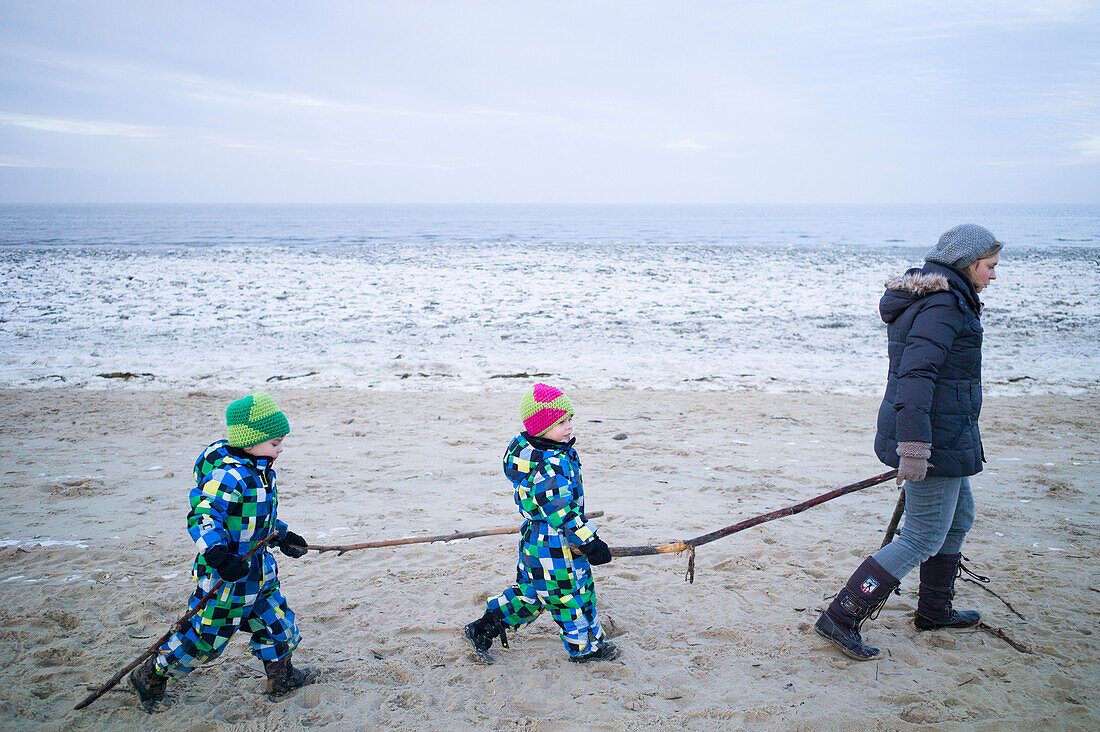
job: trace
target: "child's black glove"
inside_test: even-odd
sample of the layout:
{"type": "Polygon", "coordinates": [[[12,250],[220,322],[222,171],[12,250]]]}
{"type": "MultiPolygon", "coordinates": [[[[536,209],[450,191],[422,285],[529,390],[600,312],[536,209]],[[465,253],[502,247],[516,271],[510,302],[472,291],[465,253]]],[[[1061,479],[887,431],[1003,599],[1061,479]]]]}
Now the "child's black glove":
{"type": "Polygon", "coordinates": [[[588,559],[591,565],[602,565],[610,562],[612,558],[608,545],[598,537],[594,537],[593,539],[579,547],[581,551],[588,559]]]}
{"type": "Polygon", "coordinates": [[[297,534],[288,530],[279,545],[279,549],[283,554],[292,558],[299,558],[305,555],[308,551],[308,544],[304,538],[297,534]]]}
{"type": "Polygon", "coordinates": [[[217,545],[207,550],[203,556],[206,564],[216,571],[220,578],[227,582],[235,582],[241,580],[249,574],[249,565],[239,556],[229,552],[225,546],[217,545]]]}

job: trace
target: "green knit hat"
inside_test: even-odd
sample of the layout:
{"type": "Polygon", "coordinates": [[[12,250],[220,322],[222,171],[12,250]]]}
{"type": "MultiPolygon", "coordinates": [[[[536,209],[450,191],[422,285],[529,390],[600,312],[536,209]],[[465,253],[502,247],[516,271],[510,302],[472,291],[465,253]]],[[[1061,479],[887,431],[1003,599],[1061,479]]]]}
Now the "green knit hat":
{"type": "Polygon", "coordinates": [[[248,447],[272,439],[287,435],[290,430],[288,421],[283,412],[278,409],[272,397],[267,392],[256,392],[231,403],[226,410],[226,417],[229,445],[235,447],[248,447]]]}

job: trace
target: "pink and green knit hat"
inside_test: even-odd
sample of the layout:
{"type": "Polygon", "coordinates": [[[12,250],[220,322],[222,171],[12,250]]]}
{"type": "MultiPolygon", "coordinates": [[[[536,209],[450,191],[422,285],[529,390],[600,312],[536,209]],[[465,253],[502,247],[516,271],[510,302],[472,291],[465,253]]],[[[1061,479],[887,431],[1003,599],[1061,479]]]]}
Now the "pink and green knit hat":
{"type": "Polygon", "coordinates": [[[521,418],[527,433],[533,436],[540,436],[566,415],[572,415],[576,412],[569,398],[559,389],[542,383],[537,383],[525,393],[521,400],[520,409],[521,418]]]}

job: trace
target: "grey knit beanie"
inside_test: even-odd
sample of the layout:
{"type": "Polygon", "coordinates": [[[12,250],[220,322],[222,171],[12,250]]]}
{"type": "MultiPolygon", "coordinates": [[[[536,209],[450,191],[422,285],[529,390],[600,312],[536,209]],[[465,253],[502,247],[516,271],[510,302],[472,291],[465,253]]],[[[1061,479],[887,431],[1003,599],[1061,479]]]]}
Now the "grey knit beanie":
{"type": "Polygon", "coordinates": [[[988,229],[975,224],[964,224],[952,228],[941,236],[936,246],[927,252],[924,258],[926,262],[934,262],[963,269],[974,263],[984,255],[991,254],[999,251],[1002,245],[988,229]]]}

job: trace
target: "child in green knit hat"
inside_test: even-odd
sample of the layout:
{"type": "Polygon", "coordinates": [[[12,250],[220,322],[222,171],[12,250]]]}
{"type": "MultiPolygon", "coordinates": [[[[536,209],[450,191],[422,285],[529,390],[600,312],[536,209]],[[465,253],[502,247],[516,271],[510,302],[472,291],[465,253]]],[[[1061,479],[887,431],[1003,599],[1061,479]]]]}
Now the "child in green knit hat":
{"type": "Polygon", "coordinates": [[[179,677],[218,656],[239,627],[250,631],[253,654],[262,661],[267,677],[266,691],[274,698],[313,681],[316,675],[311,669],[293,667],[290,656],[301,640],[297,623],[280,590],[276,564],[267,547],[278,547],[282,553],[294,559],[306,555],[308,543],[277,517],[277,493],[273,463],[283,449],[283,440],[290,430],[288,420],[268,393],[258,392],[232,402],[226,410],[227,439],[221,439],[208,446],[196,462],[187,525],[198,550],[192,573],[197,585],[188,603],[193,608],[220,579],[224,584],[218,594],[190,618],[190,626],[173,634],[165,644],[129,677],[146,711],[160,711],[165,707],[167,678],[179,677]],[[271,542],[246,560],[246,556],[271,535],[271,542]]]}

